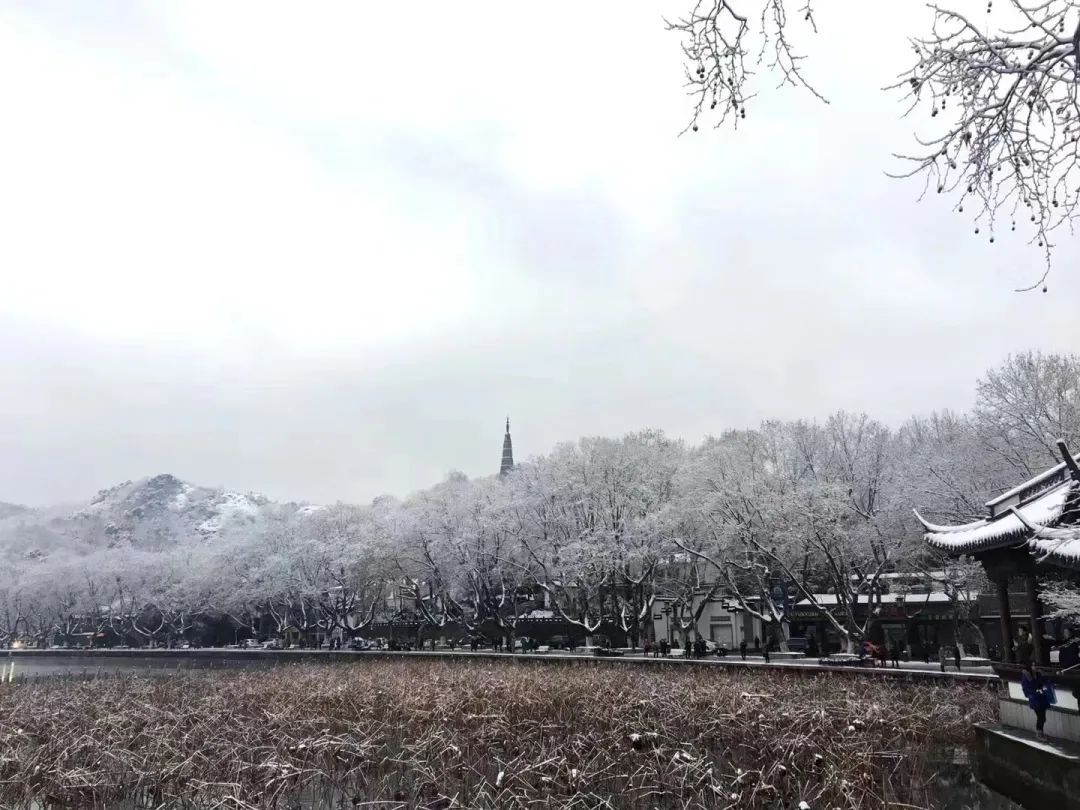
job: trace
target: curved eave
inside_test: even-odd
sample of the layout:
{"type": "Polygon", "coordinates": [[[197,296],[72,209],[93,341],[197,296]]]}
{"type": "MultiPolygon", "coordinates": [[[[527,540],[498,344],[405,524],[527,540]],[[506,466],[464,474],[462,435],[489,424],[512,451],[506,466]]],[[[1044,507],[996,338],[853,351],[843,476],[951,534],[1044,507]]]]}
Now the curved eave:
{"type": "Polygon", "coordinates": [[[974,553],[995,548],[1003,548],[1022,544],[1027,533],[1023,527],[1013,529],[981,537],[965,537],[956,532],[950,533],[941,533],[929,532],[923,537],[929,546],[956,556],[974,553]]]}
{"type": "Polygon", "coordinates": [[[995,519],[978,521],[964,526],[946,527],[937,526],[926,521],[916,512],[916,516],[927,530],[924,537],[929,546],[956,556],[981,552],[998,548],[1016,547],[1025,543],[1037,534],[1053,531],[1075,490],[1074,482],[1069,481],[1056,486],[1033,501],[1019,508],[1015,507],[1002,516],[995,519]]]}
{"type": "Polygon", "coordinates": [[[945,534],[973,530],[989,524],[989,520],[981,519],[965,524],[950,526],[935,524],[930,522],[923,518],[917,510],[913,509],[914,515],[928,533],[939,534],[945,534]]]}

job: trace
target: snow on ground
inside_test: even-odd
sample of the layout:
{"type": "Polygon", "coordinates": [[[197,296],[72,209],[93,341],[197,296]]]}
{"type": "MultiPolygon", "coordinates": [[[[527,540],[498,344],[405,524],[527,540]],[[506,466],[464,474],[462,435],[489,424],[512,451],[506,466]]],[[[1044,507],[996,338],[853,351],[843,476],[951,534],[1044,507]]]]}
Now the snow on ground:
{"type": "Polygon", "coordinates": [[[215,533],[221,530],[221,522],[220,517],[216,516],[202,521],[197,527],[198,531],[205,533],[215,533]]]}
{"type": "Polygon", "coordinates": [[[214,514],[198,525],[198,531],[206,533],[212,533],[219,532],[227,523],[254,523],[258,518],[261,511],[258,503],[261,496],[255,495],[246,495],[229,491],[223,491],[213,502],[214,514]]]}
{"type": "Polygon", "coordinates": [[[169,505],[170,509],[175,512],[179,512],[186,508],[190,500],[189,495],[195,488],[189,484],[182,482],[179,490],[172,500],[169,505]]]}
{"type": "MultiPolygon", "coordinates": [[[[740,666],[761,667],[837,668],[824,665],[812,659],[799,659],[777,660],[765,663],[762,656],[749,656],[744,662],[737,653],[733,655],[729,653],[726,658],[688,659],[684,663],[733,664],[740,666]]],[[[900,668],[886,667],[868,667],[842,666],[846,670],[873,672],[887,671],[891,673],[941,673],[940,665],[934,661],[929,664],[919,661],[901,662],[900,668]]],[[[989,665],[974,666],[962,667],[959,673],[951,665],[946,671],[946,675],[970,675],[990,679],[997,679],[989,665]]],[[[631,658],[637,656],[625,656],[631,658]]],[[[681,661],[683,659],[671,659],[681,661]]]]}
{"type": "Polygon", "coordinates": [[[1003,727],[992,728],[993,733],[1000,735],[1032,747],[1069,759],[1080,761],[1080,754],[1068,749],[1049,740],[1042,741],[1025,732],[1003,727]]]}
{"type": "Polygon", "coordinates": [[[258,508],[251,497],[237,493],[227,491],[222,494],[217,506],[219,513],[225,517],[238,517],[245,516],[254,518],[258,513],[258,508]]]}

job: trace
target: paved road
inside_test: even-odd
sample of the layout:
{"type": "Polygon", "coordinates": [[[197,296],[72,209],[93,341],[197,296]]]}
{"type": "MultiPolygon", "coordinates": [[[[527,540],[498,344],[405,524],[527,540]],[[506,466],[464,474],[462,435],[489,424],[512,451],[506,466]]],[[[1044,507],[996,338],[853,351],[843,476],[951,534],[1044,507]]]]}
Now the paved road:
{"type": "MultiPolygon", "coordinates": [[[[766,665],[762,656],[748,655],[744,663],[737,653],[722,659],[706,659],[720,663],[737,664],[741,665],[778,667],[791,666],[802,668],[818,665],[814,659],[794,659],[778,661],[772,661],[766,665]]],[[[899,667],[895,668],[890,664],[884,669],[892,671],[928,673],[932,672],[941,673],[940,664],[936,662],[928,663],[921,661],[901,661],[899,667]]],[[[992,668],[988,666],[962,666],[961,673],[985,675],[995,677],[992,668]]],[[[953,674],[957,672],[956,668],[950,665],[946,671],[953,674]]],[[[628,655],[624,658],[642,658],[645,656],[636,656],[628,655]]]]}

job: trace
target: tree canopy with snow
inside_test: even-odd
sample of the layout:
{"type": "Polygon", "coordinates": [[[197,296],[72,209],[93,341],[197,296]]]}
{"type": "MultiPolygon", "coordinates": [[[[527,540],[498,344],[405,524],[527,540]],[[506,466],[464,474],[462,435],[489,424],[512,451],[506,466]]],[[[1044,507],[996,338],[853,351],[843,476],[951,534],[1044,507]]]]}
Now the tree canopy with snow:
{"type": "MultiPolygon", "coordinates": [[[[937,557],[926,545],[910,508],[946,523],[979,518],[984,500],[1054,463],[1055,438],[1080,435],[1080,358],[1026,352],[987,372],[978,382],[972,413],[939,412],[912,418],[895,429],[866,415],[838,412],[822,420],[767,421],[754,430],[729,430],[693,446],[650,429],[615,438],[586,437],[519,464],[506,475],[472,479],[460,473],[402,500],[384,496],[367,505],[277,504],[257,495],[193,486],[167,475],[121,484],[73,510],[8,509],[0,520],[0,558],[12,573],[0,586],[0,643],[18,637],[62,639],[106,629],[141,644],[178,640],[211,618],[252,634],[361,634],[375,621],[402,620],[437,631],[453,626],[469,634],[496,633],[513,642],[522,621],[532,617],[560,618],[585,636],[615,627],[635,644],[646,637],[658,599],[670,607],[672,625],[690,634],[711,598],[757,617],[775,642],[785,644],[792,604],[815,610],[851,648],[867,636],[890,572],[923,573],[948,594],[957,628],[972,628],[973,595],[986,586],[979,570],[937,557]]],[[[1077,591],[1063,580],[1047,596],[1062,617],[1077,615],[1077,591]]]]}

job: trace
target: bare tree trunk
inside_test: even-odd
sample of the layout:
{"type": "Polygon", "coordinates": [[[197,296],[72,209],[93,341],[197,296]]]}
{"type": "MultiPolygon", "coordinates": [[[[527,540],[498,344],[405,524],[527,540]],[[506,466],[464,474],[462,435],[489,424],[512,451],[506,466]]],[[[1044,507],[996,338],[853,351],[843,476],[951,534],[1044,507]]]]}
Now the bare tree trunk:
{"type": "Polygon", "coordinates": [[[989,658],[989,646],[983,629],[975,622],[968,621],[967,625],[973,632],[980,657],[985,658],[989,658]]]}

